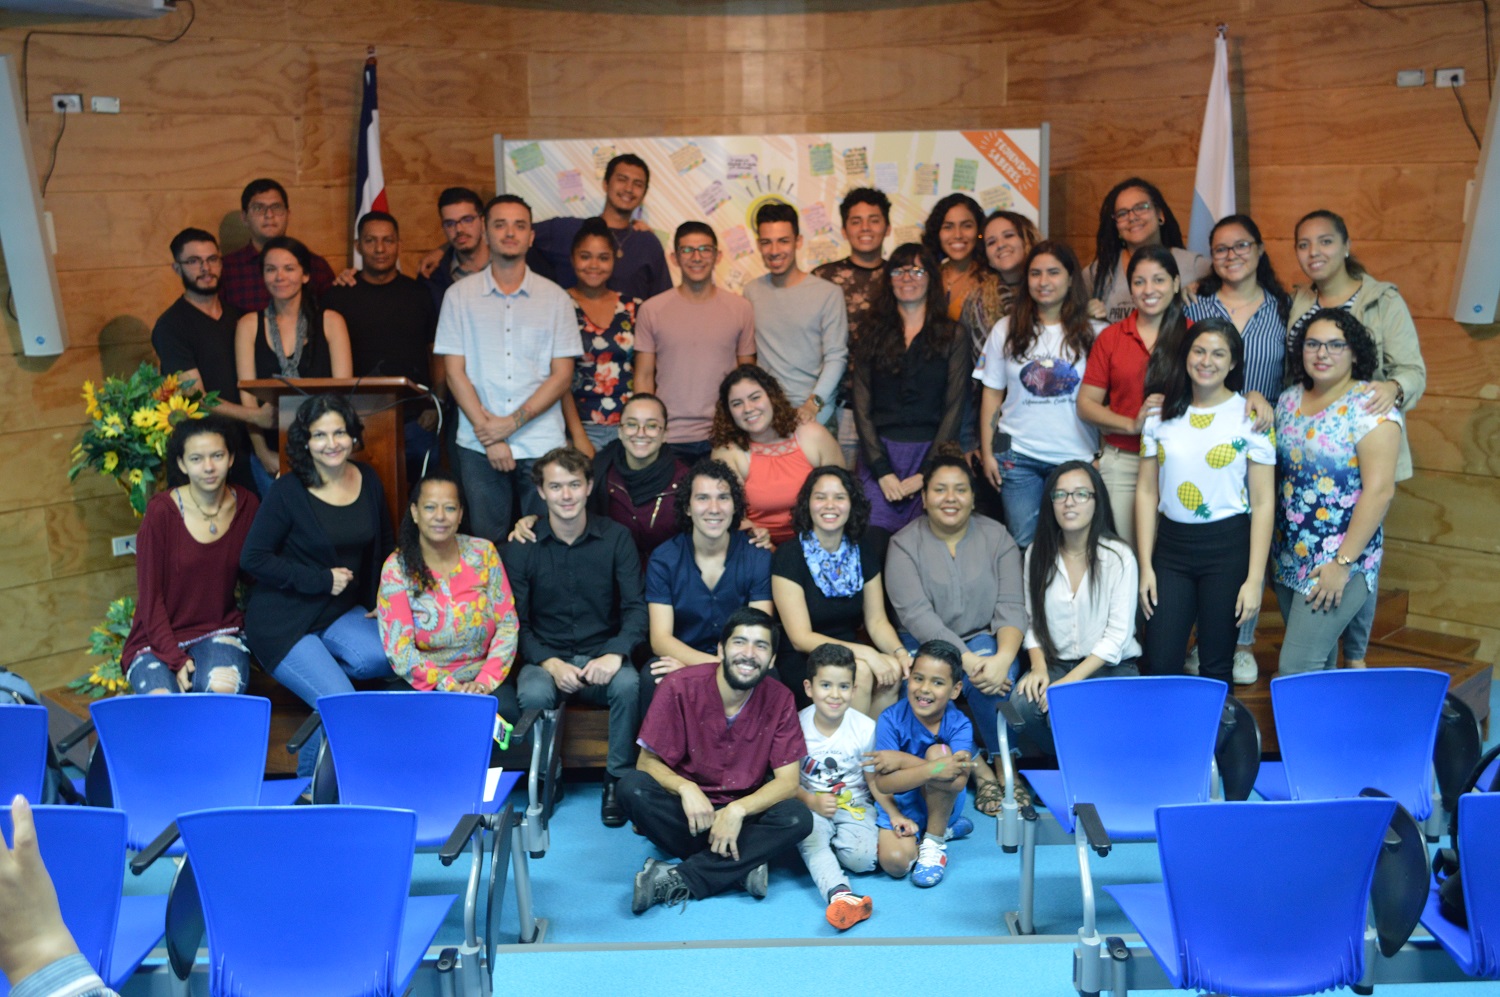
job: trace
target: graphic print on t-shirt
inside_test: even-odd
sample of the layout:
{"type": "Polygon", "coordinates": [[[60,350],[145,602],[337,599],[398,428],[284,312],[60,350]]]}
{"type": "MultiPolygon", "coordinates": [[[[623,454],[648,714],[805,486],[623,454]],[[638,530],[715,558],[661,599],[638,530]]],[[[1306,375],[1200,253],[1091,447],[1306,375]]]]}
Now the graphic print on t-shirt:
{"type": "Polygon", "coordinates": [[[1073,395],[1081,381],[1081,376],[1074,365],[1063,359],[1054,357],[1040,357],[1031,360],[1024,365],[1020,375],[1020,384],[1033,396],[1049,399],[1073,395]]]}

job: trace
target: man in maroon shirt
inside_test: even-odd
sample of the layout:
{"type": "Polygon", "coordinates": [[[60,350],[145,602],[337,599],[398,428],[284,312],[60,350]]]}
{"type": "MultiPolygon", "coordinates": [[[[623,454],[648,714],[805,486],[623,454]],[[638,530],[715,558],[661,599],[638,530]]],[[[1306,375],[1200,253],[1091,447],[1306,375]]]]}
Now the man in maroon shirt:
{"type": "MultiPolygon", "coordinates": [[[[242,216],[250,234],[250,243],[223,256],[220,292],[222,298],[243,312],[252,313],[263,311],[270,301],[262,270],[260,255],[265,244],[272,238],[286,234],[289,217],[289,202],[284,186],[271,178],[258,178],[245,187],[241,197],[242,216]]],[[[323,257],[313,254],[309,286],[314,294],[321,295],[333,285],[335,275],[323,257]]]]}
{"type": "Polygon", "coordinates": [[[791,692],[777,681],[762,682],[773,666],[779,631],[769,614],[746,606],[731,615],[720,633],[719,663],[690,666],[670,674],[659,686],[640,730],[637,769],[619,780],[618,799],[640,831],[661,849],[684,860],[675,866],[648,858],[634,882],[632,909],[638,915],[659,902],[670,906],[711,896],[738,884],[758,900],[767,894],[769,858],[794,846],[812,831],[811,813],[795,796],[806,747],[791,692]]]}

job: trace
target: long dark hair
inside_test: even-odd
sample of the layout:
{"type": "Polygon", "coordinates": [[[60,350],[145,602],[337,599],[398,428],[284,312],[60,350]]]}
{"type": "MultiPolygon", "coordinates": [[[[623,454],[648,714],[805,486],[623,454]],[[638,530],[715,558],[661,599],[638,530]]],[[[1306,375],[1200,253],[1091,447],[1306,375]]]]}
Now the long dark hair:
{"type": "Polygon", "coordinates": [[[832,476],[838,479],[850,498],[851,506],[849,518],[844,528],[844,534],[852,544],[859,543],[868,527],[871,510],[870,501],[850,471],[842,467],[834,465],[824,465],[813,470],[806,478],[799,492],[792,510],[792,526],[798,537],[812,532],[814,527],[810,510],[810,501],[817,482],[824,477],[832,476]]]}
{"type": "MultiPolygon", "coordinates": [[[[1181,344],[1181,339],[1188,327],[1182,306],[1182,294],[1180,289],[1173,297],[1159,324],[1156,344],[1150,355],[1145,380],[1145,394],[1151,394],[1163,391],[1170,376],[1170,366],[1181,344]]],[[[1147,246],[1133,253],[1126,272],[1127,283],[1131,282],[1140,262],[1154,262],[1180,283],[1181,277],[1177,262],[1170,249],[1162,246],[1147,246]]]]}
{"type": "Polygon", "coordinates": [[[1182,248],[1184,244],[1180,226],[1160,191],[1156,186],[1138,177],[1131,177],[1119,183],[1106,194],[1101,204],[1096,239],[1096,254],[1094,264],[1093,297],[1101,300],[1105,298],[1124,247],[1114,216],[1118,196],[1127,189],[1136,188],[1144,191],[1163,219],[1160,228],[1162,244],[1169,248],[1182,248]]]}
{"type": "Polygon", "coordinates": [[[445,483],[453,486],[458,499],[460,519],[462,515],[462,495],[456,479],[441,471],[433,471],[426,475],[411,488],[409,505],[403,516],[397,536],[397,552],[399,561],[413,596],[433,588],[436,583],[436,576],[426,564],[422,550],[420,533],[410,508],[419,504],[422,490],[428,483],[445,483]]]}
{"type": "MultiPolygon", "coordinates": [[[[1252,218],[1245,214],[1231,214],[1219,220],[1210,232],[1209,243],[1212,247],[1214,236],[1221,228],[1231,225],[1237,225],[1243,228],[1256,244],[1263,248],[1255,276],[1256,282],[1276,306],[1281,323],[1285,327],[1289,318],[1291,298],[1277,276],[1269,254],[1264,251],[1264,241],[1259,228],[1252,218]]],[[[1223,278],[1211,267],[1209,274],[1199,281],[1197,293],[1201,298],[1216,295],[1223,285],[1223,278]]]]}
{"type": "Polygon", "coordinates": [[[982,208],[974,198],[962,193],[951,193],[935,203],[924,224],[922,243],[935,260],[941,261],[945,259],[941,244],[940,231],[947,214],[954,207],[962,206],[971,213],[976,227],[974,248],[970,257],[980,274],[990,270],[983,248],[982,238],[985,216],[982,208]]]}
{"type": "MultiPolygon", "coordinates": [[[[1069,461],[1054,468],[1045,479],[1035,535],[1029,553],[1027,585],[1031,608],[1031,627],[1049,665],[1058,657],[1046,619],[1045,593],[1056,577],[1057,562],[1062,545],[1062,526],[1057,522],[1055,506],[1049,495],[1057,489],[1061,476],[1072,471],[1083,471],[1090,477],[1090,486],[1095,493],[1094,512],[1087,539],[1087,566],[1091,594],[1097,594],[1100,541],[1106,539],[1118,540],[1107,489],[1100,473],[1089,461],[1069,461]]],[[[1119,556],[1107,550],[1108,556],[1119,556]]]]}
{"type": "Polygon", "coordinates": [[[904,323],[894,291],[892,276],[894,270],[910,266],[922,267],[930,276],[924,304],[923,341],[924,357],[946,356],[957,330],[948,319],[937,262],[924,246],[916,243],[905,243],[894,250],[884,267],[885,276],[872,303],[871,312],[854,347],[855,365],[869,364],[888,373],[898,373],[906,348],[904,323]]]}
{"type": "Polygon", "coordinates": [[[1042,331],[1042,323],[1039,310],[1029,291],[1029,273],[1034,262],[1039,256],[1048,255],[1057,260],[1069,274],[1070,286],[1062,306],[1063,344],[1074,360],[1087,357],[1093,344],[1094,333],[1088,314],[1088,295],[1081,278],[1081,268],[1076,254],[1064,242],[1049,240],[1035,244],[1027,255],[1024,265],[1028,283],[1025,293],[1018,294],[1011,314],[1004,352],[1012,359],[1023,359],[1034,346],[1042,331]]]}
{"type": "Polygon", "coordinates": [[[1351,313],[1341,308],[1319,308],[1308,317],[1288,348],[1288,366],[1294,365],[1292,382],[1301,384],[1305,390],[1313,387],[1313,380],[1306,370],[1304,346],[1308,330],[1315,322],[1328,321],[1341,329],[1352,353],[1352,377],[1359,382],[1373,379],[1378,366],[1379,356],[1373,337],[1365,325],[1351,313]]]}
{"type": "Polygon", "coordinates": [[[359,449],[363,439],[363,424],[351,401],[344,394],[322,394],[309,396],[301,403],[287,432],[287,458],[292,471],[306,488],[318,487],[322,483],[309,450],[311,424],[326,414],[333,413],[341,416],[351,440],[352,451],[359,449]]]}
{"type": "MultiPolygon", "coordinates": [[[[1329,209],[1317,209],[1303,216],[1294,227],[1294,245],[1299,236],[1301,227],[1310,220],[1323,219],[1328,221],[1348,246],[1350,239],[1349,231],[1343,218],[1329,209]]],[[[1351,277],[1360,278],[1368,272],[1363,265],[1351,252],[1346,252],[1345,267],[1351,277]]]]}
{"type": "Polygon", "coordinates": [[[224,415],[211,412],[199,418],[184,419],[176,425],[168,439],[164,458],[167,474],[167,483],[170,488],[189,484],[188,476],[179,468],[179,461],[183,459],[186,445],[192,439],[200,435],[215,434],[220,436],[232,460],[234,456],[233,440],[237,424],[224,415]]]}
{"type": "Polygon", "coordinates": [[[749,450],[749,435],[734,422],[729,406],[729,392],[736,384],[748,380],[755,381],[765,392],[772,406],[772,430],[782,437],[791,437],[797,429],[797,410],[791,404],[778,380],[765,369],[753,364],[742,364],[726,375],[722,382],[711,428],[711,442],[714,447],[732,445],[749,450]]]}
{"type": "Polygon", "coordinates": [[[301,287],[300,310],[311,322],[315,320],[320,309],[311,279],[312,275],[312,254],[309,248],[299,240],[289,236],[281,235],[269,239],[263,247],[259,259],[262,280],[264,284],[264,268],[266,255],[275,248],[289,252],[297,261],[303,272],[310,279],[301,287]]]}
{"type": "Polygon", "coordinates": [[[1225,377],[1225,387],[1236,393],[1242,393],[1244,382],[1244,351],[1242,337],[1231,321],[1220,318],[1210,318],[1196,323],[1181,339],[1177,349],[1170,358],[1171,364],[1163,390],[1165,396],[1160,417],[1163,422],[1183,416],[1192,400],[1192,388],[1186,367],[1189,352],[1197,339],[1204,335],[1213,334],[1222,337],[1230,347],[1232,368],[1225,377]]]}
{"type": "Polygon", "coordinates": [[[733,508],[733,523],[735,528],[745,519],[746,503],[743,486],[732,469],[720,459],[703,458],[693,464],[682,484],[674,490],[674,512],[677,529],[684,533],[690,533],[693,526],[690,515],[690,507],[694,481],[700,476],[724,483],[729,491],[733,508]]]}

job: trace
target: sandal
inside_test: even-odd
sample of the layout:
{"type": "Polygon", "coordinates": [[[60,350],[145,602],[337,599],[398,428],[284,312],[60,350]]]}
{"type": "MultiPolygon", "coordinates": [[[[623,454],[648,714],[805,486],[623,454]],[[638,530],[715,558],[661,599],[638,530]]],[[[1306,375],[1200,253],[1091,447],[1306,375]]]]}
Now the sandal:
{"type": "MultiPolygon", "coordinates": [[[[999,816],[1004,800],[1003,784],[995,780],[982,780],[976,792],[974,804],[976,810],[991,817],[999,816]]],[[[1029,786],[1023,777],[1017,773],[1014,792],[1017,806],[1022,808],[1032,805],[1033,799],[1029,786]]]]}

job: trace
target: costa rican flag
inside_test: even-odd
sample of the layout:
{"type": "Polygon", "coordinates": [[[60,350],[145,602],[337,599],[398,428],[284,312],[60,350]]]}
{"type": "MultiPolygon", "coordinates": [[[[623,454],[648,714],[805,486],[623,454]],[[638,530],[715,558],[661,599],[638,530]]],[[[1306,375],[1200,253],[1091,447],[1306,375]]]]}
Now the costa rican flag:
{"type": "Polygon", "coordinates": [[[358,194],[358,206],[355,216],[355,227],[351,257],[353,268],[362,267],[362,259],[358,249],[358,220],[371,210],[388,211],[380,149],[379,122],[377,96],[376,59],[371,46],[363,73],[363,96],[358,135],[356,187],[358,194]]]}
{"type": "Polygon", "coordinates": [[[1206,257],[1210,254],[1209,237],[1213,227],[1219,220],[1236,211],[1232,120],[1225,25],[1220,25],[1215,42],[1215,56],[1198,155],[1187,248],[1206,257]]]}

